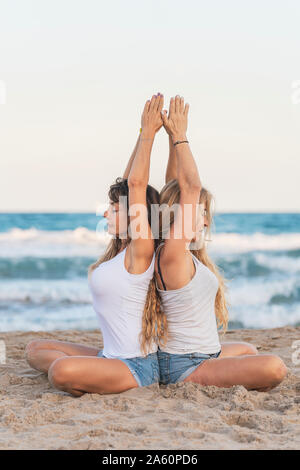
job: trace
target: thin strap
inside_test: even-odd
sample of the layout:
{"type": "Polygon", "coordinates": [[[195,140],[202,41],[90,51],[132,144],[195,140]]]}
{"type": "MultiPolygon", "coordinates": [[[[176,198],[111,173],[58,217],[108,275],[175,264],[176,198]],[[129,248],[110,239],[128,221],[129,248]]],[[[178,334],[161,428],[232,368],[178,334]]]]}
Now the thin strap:
{"type": "Polygon", "coordinates": [[[160,278],[162,282],[164,289],[165,290],[167,290],[163,279],[160,267],[160,251],[161,251],[159,248],[158,259],[158,272],[160,276],[160,278]]]}

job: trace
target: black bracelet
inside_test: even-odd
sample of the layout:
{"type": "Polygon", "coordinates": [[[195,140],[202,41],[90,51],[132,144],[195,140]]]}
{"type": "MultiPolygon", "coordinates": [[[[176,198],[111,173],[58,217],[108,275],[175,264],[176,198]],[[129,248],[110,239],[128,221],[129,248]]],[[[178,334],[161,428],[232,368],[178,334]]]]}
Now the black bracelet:
{"type": "Polygon", "coordinates": [[[185,140],[187,141],[176,141],[174,144],[174,146],[181,143],[189,143],[189,141],[185,140]]]}

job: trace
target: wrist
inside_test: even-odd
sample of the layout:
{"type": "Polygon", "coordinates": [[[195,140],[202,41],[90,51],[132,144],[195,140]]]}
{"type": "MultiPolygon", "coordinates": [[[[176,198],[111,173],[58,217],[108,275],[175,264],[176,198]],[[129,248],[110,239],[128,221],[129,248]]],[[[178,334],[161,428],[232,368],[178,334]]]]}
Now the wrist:
{"type": "Polygon", "coordinates": [[[145,138],[150,139],[154,139],[155,135],[155,131],[151,130],[152,129],[142,128],[141,133],[140,131],[140,136],[142,139],[145,138]]]}
{"type": "Polygon", "coordinates": [[[188,140],[186,134],[182,133],[183,134],[173,134],[171,138],[174,145],[174,142],[179,141],[183,141],[188,140]]]}

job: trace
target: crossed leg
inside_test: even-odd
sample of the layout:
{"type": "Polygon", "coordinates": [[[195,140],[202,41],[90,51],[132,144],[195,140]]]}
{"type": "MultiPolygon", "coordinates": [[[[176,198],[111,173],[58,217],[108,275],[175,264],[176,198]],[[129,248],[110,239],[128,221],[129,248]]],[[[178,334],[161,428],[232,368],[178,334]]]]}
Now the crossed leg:
{"type": "Polygon", "coordinates": [[[87,393],[96,393],[103,394],[120,393],[130,389],[138,387],[138,385],[130,370],[125,363],[118,359],[113,359],[94,357],[74,356],[72,357],[59,358],[53,362],[48,371],[48,378],[50,382],[54,387],[67,392],[77,397],[87,393]]]}
{"type": "Polygon", "coordinates": [[[277,386],[283,380],[287,373],[287,369],[284,363],[278,356],[270,354],[263,354],[241,355],[234,357],[221,357],[221,353],[218,358],[210,359],[206,360],[197,367],[188,377],[184,379],[184,382],[194,382],[203,385],[213,385],[227,388],[236,385],[242,385],[248,390],[267,391],[277,386]]]}
{"type": "Polygon", "coordinates": [[[230,357],[244,355],[251,355],[258,354],[258,349],[257,351],[256,347],[249,343],[245,342],[227,342],[225,343],[221,343],[221,352],[219,356],[219,358],[226,357],[230,357]]]}
{"type": "Polygon", "coordinates": [[[139,387],[130,370],[125,363],[120,360],[96,357],[100,349],[75,343],[53,340],[34,340],[27,344],[25,351],[25,356],[27,361],[32,368],[39,370],[48,374],[48,378],[50,382],[54,387],[68,392],[77,397],[87,393],[119,393],[132,388],[139,387]]]}
{"type": "Polygon", "coordinates": [[[47,373],[50,366],[56,359],[69,356],[97,356],[99,349],[94,347],[90,347],[85,345],[69,342],[54,340],[40,339],[42,340],[33,340],[26,345],[25,352],[25,357],[30,366],[33,368],[41,371],[47,373]]]}

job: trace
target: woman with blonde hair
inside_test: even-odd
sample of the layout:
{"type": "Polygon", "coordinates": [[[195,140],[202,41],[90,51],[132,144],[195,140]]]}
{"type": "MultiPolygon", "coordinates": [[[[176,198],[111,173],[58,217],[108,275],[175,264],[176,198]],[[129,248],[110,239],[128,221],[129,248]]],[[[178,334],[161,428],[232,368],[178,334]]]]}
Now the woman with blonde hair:
{"type": "Polygon", "coordinates": [[[167,384],[182,381],[222,387],[230,387],[234,385],[242,385],[249,390],[266,391],[278,385],[286,375],[286,368],[283,362],[278,356],[271,354],[258,355],[255,347],[247,343],[219,343],[218,328],[222,326],[225,332],[228,321],[228,312],[225,296],[226,288],[224,279],[207,253],[203,237],[206,228],[210,229],[212,221],[211,205],[212,195],[202,186],[195,161],[186,136],[189,105],[184,103],[184,99],[178,95],[170,100],[169,115],[162,111],[163,126],[169,135],[170,151],[166,175],[166,184],[160,194],[160,208],[164,208],[161,215],[161,234],[162,242],[156,250],[155,275],[162,308],[167,322],[167,328],[162,338],[164,345],[159,345],[158,354],[160,370],[160,383],[167,384]]]}
{"type": "Polygon", "coordinates": [[[156,308],[155,287],[153,283],[155,252],[155,242],[151,230],[151,206],[159,203],[159,193],[148,184],[150,157],[155,135],[162,126],[161,112],[163,105],[163,96],[159,93],[146,102],[142,116],[142,129],[136,145],[122,179],[118,178],[109,191],[110,205],[104,215],[108,221],[108,230],[113,237],[103,256],[90,266],[88,276],[95,310],[98,316],[103,337],[104,345],[103,349],[61,341],[47,340],[38,340],[28,343],[25,353],[28,363],[34,368],[47,373],[50,383],[56,388],[67,392],[76,397],[80,396],[87,392],[105,394],[122,392],[129,389],[158,382],[159,374],[155,333],[156,323],[152,313],[156,308]],[[135,226],[137,218],[142,231],[130,229],[135,226]],[[153,341],[147,341],[153,337],[153,341]]]}

